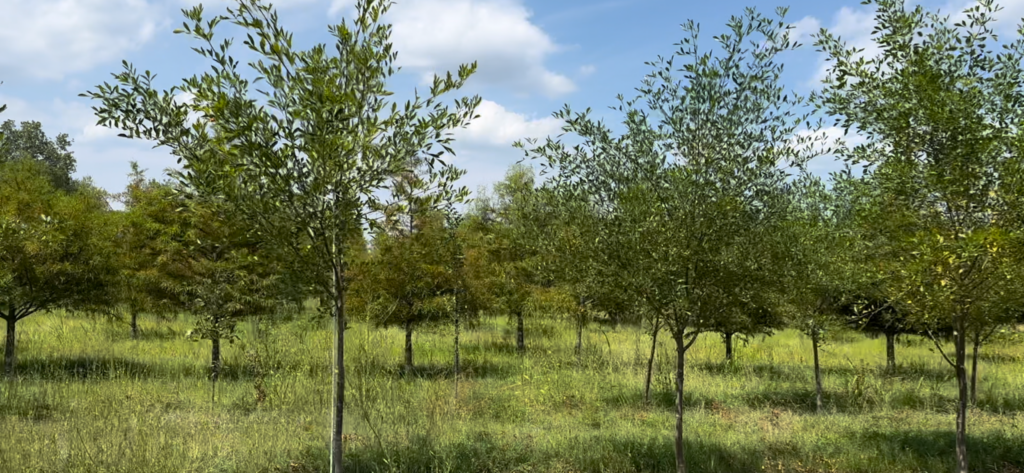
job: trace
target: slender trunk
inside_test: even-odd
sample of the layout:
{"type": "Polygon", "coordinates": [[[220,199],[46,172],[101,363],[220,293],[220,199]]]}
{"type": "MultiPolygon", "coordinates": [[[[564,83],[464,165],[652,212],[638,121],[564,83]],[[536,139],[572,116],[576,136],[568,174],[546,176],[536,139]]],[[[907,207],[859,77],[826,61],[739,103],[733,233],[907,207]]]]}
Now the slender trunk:
{"type": "Polygon", "coordinates": [[[812,333],[813,359],[814,365],[814,370],[816,389],[816,412],[821,413],[823,409],[823,397],[821,376],[819,358],[819,334],[817,330],[813,330],[812,333]]]}
{"type": "Polygon", "coordinates": [[[404,359],[404,373],[408,376],[412,376],[413,366],[413,328],[411,320],[405,323],[405,336],[404,359]]]}
{"type": "Polygon", "coordinates": [[[676,414],[675,437],[675,446],[676,468],[677,473],[686,473],[685,448],[683,442],[683,394],[685,375],[685,340],[683,334],[683,330],[677,330],[672,334],[675,340],[677,356],[676,377],[676,414]]]}
{"type": "Polygon", "coordinates": [[[657,337],[660,330],[660,319],[655,321],[652,331],[652,341],[650,355],[647,364],[647,368],[644,386],[644,402],[650,404],[650,391],[652,376],[657,344],[657,337]]]}
{"type": "Polygon", "coordinates": [[[460,320],[457,315],[454,320],[454,394],[456,401],[458,398],[458,386],[460,371],[460,347],[459,343],[460,339],[460,320]]]}
{"type": "Polygon", "coordinates": [[[966,354],[966,336],[962,326],[954,333],[955,345],[955,367],[958,389],[958,397],[956,423],[956,447],[957,473],[968,473],[968,461],[966,443],[967,417],[968,391],[968,382],[965,364],[966,354]]]}
{"type": "Polygon", "coordinates": [[[6,337],[4,357],[5,374],[7,378],[13,378],[14,374],[16,360],[15,359],[16,327],[16,319],[12,314],[11,318],[6,318],[6,337]]]}
{"type": "Polygon", "coordinates": [[[221,347],[219,338],[213,338],[211,341],[211,378],[212,385],[211,400],[212,402],[216,400],[216,387],[221,368],[221,347]]]}
{"type": "Polygon", "coordinates": [[[333,403],[332,410],[333,418],[330,460],[332,473],[343,473],[343,420],[345,388],[344,343],[345,321],[345,296],[343,268],[336,266],[333,274],[334,292],[335,338],[333,381],[333,403]]]}
{"type": "Polygon", "coordinates": [[[130,319],[131,335],[132,339],[138,339],[139,333],[137,320],[138,318],[138,313],[135,309],[131,309],[130,319]]]}
{"type": "Polygon", "coordinates": [[[525,354],[524,326],[524,318],[522,310],[518,310],[516,314],[517,318],[517,330],[516,335],[517,351],[521,354],[525,354]]]}
{"type": "Polygon", "coordinates": [[[895,353],[895,338],[896,334],[891,332],[885,332],[886,340],[886,357],[887,368],[890,372],[894,372],[896,368],[895,353]]]}
{"type": "Polygon", "coordinates": [[[726,361],[733,361],[734,357],[733,352],[733,333],[729,332],[723,334],[724,341],[725,345],[725,357],[726,361]]]}
{"type": "Polygon", "coordinates": [[[970,377],[970,401],[971,405],[977,405],[977,378],[978,354],[981,343],[980,331],[974,334],[973,345],[972,363],[970,377]]]}
{"type": "Polygon", "coordinates": [[[577,336],[575,348],[575,353],[579,361],[582,355],[582,338],[584,326],[584,321],[580,320],[577,325],[577,336]]]}

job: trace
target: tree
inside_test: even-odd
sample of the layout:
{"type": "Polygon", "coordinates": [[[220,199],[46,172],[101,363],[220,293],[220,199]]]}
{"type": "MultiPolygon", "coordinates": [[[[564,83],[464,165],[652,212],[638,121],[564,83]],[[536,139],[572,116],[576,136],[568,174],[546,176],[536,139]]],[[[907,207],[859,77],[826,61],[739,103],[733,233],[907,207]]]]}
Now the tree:
{"type": "Polygon", "coordinates": [[[345,296],[348,284],[348,241],[376,217],[381,190],[391,186],[391,177],[409,169],[409,156],[424,155],[429,169],[428,186],[452,198],[459,193],[452,186],[454,169],[440,159],[445,152],[451,154],[449,130],[467,125],[480,98],[458,98],[452,110],[440,98],[460,88],[475,70],[475,64],[461,66],[457,75],[435,76],[425,98],[417,94],[402,106],[388,98],[387,79],[395,72],[390,25],[379,22],[392,3],[386,0],[359,0],[354,21],[328,27],[336,41],[334,53],[322,44],[305,51],[292,48],[292,35],[279,26],[276,10],[258,0],[240,0],[227,14],[206,20],[201,6],[183,12],[188,20],[179,32],[191,35],[203,44],[195,50],[213,62],[212,70],[160,93],[153,88],[151,73],[140,74],[126,61],[124,72],[115,75],[117,85],[103,84],[85,95],[101,102],[97,110],[100,124],[122,129],[129,138],[148,138],[170,149],[182,162],[181,182],[201,194],[222,196],[273,246],[288,252],[290,266],[302,269],[331,305],[336,324],[332,415],[331,472],[341,472],[345,374],[344,365],[345,296]],[[267,89],[257,90],[259,99],[249,97],[250,80],[244,79],[229,52],[231,40],[214,43],[214,29],[224,20],[248,30],[243,44],[261,58],[248,64],[267,89]],[[194,99],[185,104],[174,100],[177,93],[188,93],[194,99]],[[198,118],[189,125],[190,112],[198,118]]]}
{"type": "Polygon", "coordinates": [[[675,447],[677,472],[686,472],[683,436],[683,398],[685,355],[700,333],[707,330],[738,300],[749,300],[770,281],[771,257],[778,253],[763,245],[780,224],[787,196],[783,188],[787,176],[780,163],[801,163],[808,155],[806,144],[817,137],[795,133],[805,118],[795,111],[803,99],[787,92],[778,82],[783,66],[775,61],[776,55],[797,46],[789,38],[782,8],[776,21],[749,9],[743,16],[730,19],[728,33],[715,37],[719,47],[705,52],[698,48],[699,27],[691,21],[684,25],[685,36],[676,55],[649,64],[656,69],[645,80],[638,98],[621,103],[626,131],[616,139],[605,125],[590,118],[589,111],[575,115],[568,106],[554,115],[566,121],[565,131],[581,136],[584,143],[571,149],[550,138],[544,145],[527,149],[528,156],[544,159],[554,175],[549,180],[558,192],[615,216],[620,233],[610,251],[631,251],[628,274],[633,296],[649,307],[649,313],[661,315],[676,345],[676,410],[675,447]]]}
{"type": "Polygon", "coordinates": [[[169,184],[146,179],[144,172],[136,162],[132,162],[127,188],[116,197],[125,207],[123,212],[119,214],[119,231],[116,239],[121,271],[120,283],[111,287],[116,293],[113,298],[120,302],[128,312],[132,338],[139,338],[138,319],[139,313],[170,313],[182,307],[174,302],[177,297],[166,289],[174,285],[167,282],[166,275],[159,270],[158,263],[164,255],[168,243],[174,234],[178,233],[183,222],[182,215],[178,210],[179,199],[175,197],[173,187],[169,184]]]}
{"type": "Polygon", "coordinates": [[[353,288],[366,302],[368,319],[381,326],[400,326],[405,330],[404,373],[411,376],[413,369],[413,332],[417,325],[449,319],[454,307],[454,296],[458,286],[457,275],[452,269],[456,255],[448,235],[444,214],[438,211],[420,210],[401,223],[389,219],[374,235],[371,251],[353,288]]]}
{"type": "Polygon", "coordinates": [[[13,120],[8,120],[0,124],[0,136],[4,137],[0,143],[0,162],[16,160],[32,160],[39,161],[45,164],[50,180],[54,187],[67,191],[71,191],[74,182],[72,175],[77,167],[73,152],[68,149],[72,143],[67,134],[61,133],[51,140],[46,135],[40,122],[32,121],[22,122],[19,129],[13,120]]]}
{"type": "Polygon", "coordinates": [[[525,318],[528,312],[530,299],[534,289],[542,283],[541,265],[544,257],[539,232],[548,225],[541,210],[543,204],[536,192],[532,168],[524,165],[513,165],[506,173],[504,180],[494,184],[494,197],[478,196],[476,214],[473,224],[483,236],[478,240],[482,245],[490,289],[494,295],[493,308],[501,310],[516,321],[515,343],[517,351],[525,355],[525,318]]]}
{"type": "Polygon", "coordinates": [[[806,173],[792,184],[794,195],[786,229],[775,236],[793,243],[785,274],[787,289],[783,304],[787,313],[789,325],[800,330],[811,339],[812,345],[816,411],[820,413],[825,408],[820,365],[820,346],[827,342],[829,333],[841,325],[842,307],[851,304],[851,295],[857,286],[853,279],[860,274],[854,261],[862,256],[862,248],[850,227],[853,202],[849,197],[850,174],[833,174],[832,188],[828,190],[820,178],[806,173]]]}
{"type": "Polygon", "coordinates": [[[233,341],[236,323],[244,317],[261,315],[272,312],[279,304],[281,294],[277,268],[267,251],[261,251],[264,244],[248,227],[231,206],[174,190],[165,184],[170,191],[166,196],[173,207],[177,222],[160,242],[161,252],[154,264],[160,275],[164,293],[171,295],[176,306],[184,308],[198,317],[197,325],[190,333],[191,338],[211,340],[210,376],[214,400],[221,367],[221,340],[233,341]]]}
{"type": "Polygon", "coordinates": [[[0,318],[6,321],[5,372],[7,377],[14,377],[15,367],[16,323],[38,312],[60,308],[76,308],[92,304],[98,304],[117,274],[110,242],[114,239],[115,228],[104,194],[92,186],[80,185],[73,193],[53,187],[48,170],[43,163],[32,160],[16,160],[0,163],[0,262],[0,318]]]}
{"type": "Polygon", "coordinates": [[[964,10],[964,19],[957,22],[919,6],[908,8],[902,0],[874,0],[866,3],[877,5],[873,38],[881,50],[875,58],[860,58],[858,50],[847,46],[840,38],[823,29],[815,43],[828,54],[832,62],[819,103],[846,129],[856,129],[867,138],[867,142],[843,153],[847,158],[870,165],[870,205],[865,210],[884,217],[870,220],[900,257],[879,270],[888,278],[888,299],[905,303],[910,314],[929,332],[944,325],[953,328],[953,350],[948,355],[937,337],[932,337],[939,352],[956,374],[958,393],[956,424],[956,463],[958,473],[968,472],[967,433],[968,380],[965,362],[968,333],[990,327],[994,320],[984,304],[1013,263],[1005,251],[1015,229],[1005,217],[1013,200],[1002,185],[1015,179],[1002,173],[1017,151],[1024,76],[1024,39],[1013,40],[996,53],[999,41],[990,25],[998,8],[992,0],[983,0],[964,10]]]}

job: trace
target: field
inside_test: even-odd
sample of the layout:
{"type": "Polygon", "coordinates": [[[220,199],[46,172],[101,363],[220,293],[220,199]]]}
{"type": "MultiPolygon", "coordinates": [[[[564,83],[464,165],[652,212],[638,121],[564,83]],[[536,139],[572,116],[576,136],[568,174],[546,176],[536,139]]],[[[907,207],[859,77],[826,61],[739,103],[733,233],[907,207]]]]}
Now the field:
{"type": "MultiPolygon", "coordinates": [[[[19,380],[0,384],[0,472],[318,472],[327,470],[330,335],[326,322],[300,317],[271,326],[242,323],[237,341],[224,345],[225,368],[214,399],[207,373],[210,342],[185,339],[192,322],[186,317],[170,321],[142,318],[143,338],[132,341],[125,323],[40,313],[19,323],[19,380]]],[[[401,376],[403,334],[353,323],[347,335],[346,463],[350,472],[612,472],[671,471],[673,464],[672,341],[660,340],[652,405],[642,404],[642,381],[650,337],[634,328],[590,326],[581,359],[573,355],[574,333],[564,321],[528,320],[526,357],[515,354],[512,329],[504,318],[492,318],[463,333],[463,375],[456,396],[451,372],[452,328],[426,328],[415,335],[417,372],[401,376]]],[[[924,340],[910,338],[897,347],[899,369],[894,375],[884,372],[884,339],[871,339],[857,333],[841,333],[823,352],[827,414],[814,414],[810,341],[794,331],[740,345],[734,363],[723,363],[721,337],[706,334],[688,354],[685,426],[688,461],[694,472],[936,472],[953,470],[955,389],[951,370],[924,340]]],[[[980,361],[978,406],[971,410],[968,430],[972,472],[1024,472],[1024,345],[1004,343],[985,347],[980,361]]]]}

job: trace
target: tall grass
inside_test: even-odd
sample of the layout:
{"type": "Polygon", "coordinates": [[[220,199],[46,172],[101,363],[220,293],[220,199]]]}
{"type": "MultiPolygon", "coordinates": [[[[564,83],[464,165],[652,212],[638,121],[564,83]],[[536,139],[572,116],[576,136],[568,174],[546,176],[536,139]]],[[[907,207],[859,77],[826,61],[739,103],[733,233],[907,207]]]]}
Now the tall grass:
{"type": "MultiPolygon", "coordinates": [[[[19,323],[19,379],[0,385],[0,472],[315,472],[328,470],[330,339],[328,325],[299,318],[255,331],[253,325],[242,324],[238,341],[224,347],[224,371],[214,400],[207,377],[210,343],[189,341],[183,336],[193,322],[186,317],[171,322],[143,319],[141,340],[131,340],[125,324],[43,313],[19,323]]],[[[543,319],[528,322],[526,357],[516,355],[512,327],[497,317],[463,333],[463,375],[456,400],[451,373],[452,335],[450,327],[426,327],[415,332],[416,372],[402,376],[402,332],[354,323],[347,334],[346,462],[350,472],[611,472],[670,471],[673,466],[673,347],[669,339],[659,344],[652,405],[642,404],[642,384],[650,337],[634,328],[589,327],[580,359],[572,353],[576,335],[568,324],[543,319]]],[[[955,389],[950,368],[924,343],[912,340],[898,348],[899,371],[884,372],[884,341],[849,333],[823,349],[827,414],[815,415],[809,341],[793,331],[739,346],[734,363],[726,363],[720,338],[704,335],[688,355],[685,427],[688,459],[695,472],[791,471],[796,472],[928,472],[952,470],[955,389]]],[[[979,402],[970,413],[969,444],[974,471],[1011,473],[1024,470],[1024,347],[1005,344],[984,347],[979,378],[979,402]]]]}

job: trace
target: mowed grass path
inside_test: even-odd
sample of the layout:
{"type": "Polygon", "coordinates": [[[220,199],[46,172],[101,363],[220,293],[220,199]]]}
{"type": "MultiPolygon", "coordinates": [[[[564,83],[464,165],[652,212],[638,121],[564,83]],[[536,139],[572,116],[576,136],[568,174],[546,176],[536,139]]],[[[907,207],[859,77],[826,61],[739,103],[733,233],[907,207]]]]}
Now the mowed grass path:
{"type": "MultiPolygon", "coordinates": [[[[0,384],[0,472],[318,472],[328,470],[330,333],[325,323],[300,318],[265,329],[258,338],[248,322],[241,324],[239,340],[224,345],[225,367],[215,402],[207,379],[209,341],[195,342],[183,338],[192,323],[187,317],[169,322],[143,318],[143,339],[131,340],[124,324],[41,313],[19,323],[19,380],[0,384]],[[253,352],[259,354],[265,400],[257,406],[253,352]]],[[[531,319],[527,326],[528,355],[515,354],[511,326],[502,318],[492,318],[462,333],[464,372],[456,399],[451,371],[452,328],[425,328],[415,335],[417,373],[407,377],[400,375],[403,333],[353,323],[347,335],[346,463],[350,472],[653,472],[673,470],[673,344],[662,335],[652,405],[644,406],[640,397],[650,337],[634,328],[593,326],[587,331],[582,360],[573,355],[574,334],[568,323],[531,319]]],[[[685,431],[688,461],[693,472],[940,472],[953,470],[955,388],[951,370],[925,341],[911,338],[897,349],[899,372],[884,374],[884,339],[870,339],[855,333],[843,334],[823,351],[827,414],[814,414],[810,342],[794,331],[739,346],[735,363],[725,364],[720,336],[706,334],[688,354],[685,431]]],[[[1024,472],[1024,346],[1004,344],[985,347],[981,359],[978,407],[971,410],[968,429],[972,472],[1024,472]]]]}

